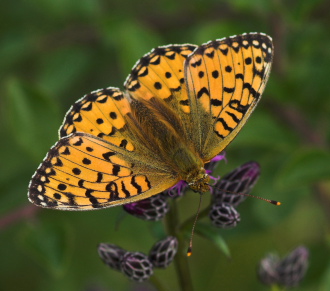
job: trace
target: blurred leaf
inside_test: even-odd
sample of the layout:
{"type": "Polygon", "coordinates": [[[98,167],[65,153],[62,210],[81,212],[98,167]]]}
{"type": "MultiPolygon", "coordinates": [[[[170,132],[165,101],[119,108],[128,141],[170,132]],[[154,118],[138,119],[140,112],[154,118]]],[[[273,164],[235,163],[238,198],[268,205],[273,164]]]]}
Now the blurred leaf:
{"type": "Polygon", "coordinates": [[[12,67],[21,62],[31,53],[33,47],[32,45],[32,41],[31,37],[21,32],[11,30],[6,33],[2,35],[0,42],[0,56],[1,56],[0,60],[1,74],[8,73],[8,70],[12,69],[12,67]]]}
{"type": "Polygon", "coordinates": [[[221,22],[218,20],[219,21],[206,22],[201,25],[202,26],[197,27],[195,32],[194,35],[194,43],[198,44],[199,45],[206,42],[210,40],[218,39],[223,37],[227,37],[231,35],[237,34],[245,32],[243,28],[241,23],[234,21],[225,21],[221,22]]]}
{"type": "Polygon", "coordinates": [[[295,151],[292,155],[283,166],[279,173],[277,177],[277,181],[278,185],[284,188],[300,186],[305,185],[326,179],[330,179],[330,153],[327,151],[319,149],[303,149],[295,151]]]}
{"type": "Polygon", "coordinates": [[[53,52],[49,53],[44,56],[42,64],[39,69],[39,83],[41,84],[45,91],[57,96],[61,94],[67,90],[74,82],[81,81],[82,76],[88,71],[89,66],[88,66],[91,60],[91,55],[87,48],[68,47],[64,47],[53,52]]]}
{"type": "Polygon", "coordinates": [[[241,146],[239,147],[250,146],[248,147],[254,146],[261,147],[274,150],[274,149],[282,151],[284,150],[291,149],[296,143],[298,139],[285,127],[280,124],[267,112],[261,110],[261,108],[257,108],[250,118],[247,123],[238,135],[235,141],[230,147],[241,146]]]}
{"type": "Polygon", "coordinates": [[[230,1],[230,3],[234,8],[236,10],[240,10],[246,12],[250,11],[254,12],[258,11],[259,12],[263,12],[270,11],[272,7],[272,1],[256,0],[249,1],[241,0],[234,0],[230,1]]]}
{"type": "Polygon", "coordinates": [[[165,231],[164,226],[161,221],[155,221],[157,222],[151,221],[153,222],[149,222],[149,227],[150,231],[154,238],[158,241],[160,239],[167,237],[168,235],[165,231]]]}
{"type": "Polygon", "coordinates": [[[11,133],[21,147],[27,153],[34,159],[39,161],[45,154],[56,137],[57,130],[60,124],[60,120],[57,106],[44,94],[32,85],[21,82],[15,79],[9,79],[6,84],[7,90],[5,105],[6,110],[4,110],[5,120],[9,124],[11,133]]]}
{"type": "Polygon", "coordinates": [[[217,229],[211,225],[209,224],[199,222],[196,226],[196,233],[197,233],[201,236],[210,240],[229,258],[231,257],[230,251],[228,245],[219,233],[219,229],[217,229]]]}
{"type": "Polygon", "coordinates": [[[321,281],[320,288],[319,290],[322,291],[326,291],[330,290],[330,264],[329,264],[325,271],[323,275],[323,277],[321,281]]]}
{"type": "Polygon", "coordinates": [[[86,0],[69,0],[71,1],[61,0],[51,1],[37,0],[38,5],[39,9],[48,13],[50,17],[60,19],[62,22],[66,18],[68,18],[67,21],[74,16],[75,17],[81,17],[98,14],[100,10],[100,1],[86,0]]]}
{"type": "Polygon", "coordinates": [[[135,21],[131,19],[127,19],[123,18],[125,19],[107,21],[103,26],[104,34],[104,38],[107,42],[107,43],[115,48],[119,57],[119,63],[124,75],[130,72],[133,66],[142,56],[151,51],[153,48],[164,44],[159,35],[153,32],[150,28],[142,26],[141,23],[135,21]]]}
{"type": "Polygon", "coordinates": [[[308,19],[309,15],[313,13],[313,11],[325,0],[303,0],[287,2],[288,1],[276,1],[275,3],[277,4],[279,13],[283,15],[288,22],[294,22],[297,24],[296,25],[306,21],[308,19]]]}
{"type": "Polygon", "coordinates": [[[21,234],[20,239],[20,243],[25,250],[48,271],[55,276],[61,276],[65,271],[72,248],[71,238],[68,229],[64,228],[67,224],[60,225],[49,223],[42,223],[37,225],[28,225],[21,234]]]}

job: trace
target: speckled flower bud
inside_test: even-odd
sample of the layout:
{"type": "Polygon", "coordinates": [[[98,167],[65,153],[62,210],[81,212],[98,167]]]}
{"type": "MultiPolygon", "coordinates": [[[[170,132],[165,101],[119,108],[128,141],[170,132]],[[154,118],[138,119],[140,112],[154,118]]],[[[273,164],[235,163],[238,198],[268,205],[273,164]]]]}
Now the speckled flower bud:
{"type": "Polygon", "coordinates": [[[301,246],[297,248],[293,251],[281,261],[278,267],[278,271],[280,280],[280,284],[287,287],[292,287],[298,285],[303,278],[306,272],[308,265],[308,261],[309,253],[306,248],[301,246]]]}
{"type": "Polygon", "coordinates": [[[122,270],[121,269],[121,261],[124,256],[126,252],[126,251],[119,247],[113,244],[100,243],[98,247],[98,251],[99,255],[104,263],[108,265],[110,267],[118,271],[122,270]]]}
{"type": "Polygon", "coordinates": [[[165,239],[157,242],[154,245],[151,249],[149,254],[149,258],[153,265],[158,268],[167,268],[169,265],[173,260],[177,252],[178,246],[178,242],[176,237],[170,236],[165,239]]]}
{"type": "Polygon", "coordinates": [[[153,265],[145,254],[138,252],[129,252],[124,255],[124,256],[121,263],[121,269],[123,273],[131,279],[135,281],[141,282],[147,280],[153,273],[153,265]]]}
{"type": "Polygon", "coordinates": [[[167,202],[165,197],[159,194],[160,195],[153,196],[149,198],[139,201],[123,205],[124,210],[134,216],[144,220],[155,221],[157,221],[164,217],[167,212],[169,211],[169,207],[168,202],[167,202]]]}
{"type": "Polygon", "coordinates": [[[223,228],[234,228],[240,221],[240,215],[234,207],[228,204],[222,203],[220,204],[213,204],[210,209],[209,216],[212,222],[216,227],[223,228]]]}
{"type": "Polygon", "coordinates": [[[248,162],[235,169],[231,172],[219,180],[213,187],[213,199],[214,203],[218,204],[222,203],[226,203],[236,207],[243,201],[247,198],[243,195],[236,195],[231,193],[239,193],[248,194],[256,183],[260,175],[260,167],[258,163],[254,162],[248,162]]]}
{"type": "Polygon", "coordinates": [[[276,284],[279,280],[277,271],[277,267],[280,260],[278,256],[274,254],[269,254],[269,255],[260,261],[260,263],[258,273],[259,278],[261,282],[265,284],[270,286],[276,284]]]}
{"type": "Polygon", "coordinates": [[[304,247],[300,246],[294,250],[283,259],[281,260],[276,256],[272,254],[269,255],[262,260],[261,260],[258,273],[260,281],[267,285],[272,285],[277,284],[286,287],[292,287],[297,286],[304,276],[306,272],[308,265],[308,258],[309,254],[308,250],[304,247]]]}

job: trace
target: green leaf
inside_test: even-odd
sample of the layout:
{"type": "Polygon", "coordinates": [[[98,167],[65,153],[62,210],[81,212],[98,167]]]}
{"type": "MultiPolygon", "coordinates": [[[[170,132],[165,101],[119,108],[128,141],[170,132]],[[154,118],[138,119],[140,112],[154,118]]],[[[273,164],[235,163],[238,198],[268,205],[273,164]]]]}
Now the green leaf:
{"type": "Polygon", "coordinates": [[[282,169],[281,169],[277,178],[277,182],[279,186],[284,188],[300,186],[305,185],[330,178],[330,153],[324,150],[318,149],[301,149],[293,153],[290,159],[284,164],[282,169]]]}
{"type": "Polygon", "coordinates": [[[319,290],[323,291],[330,290],[330,264],[329,264],[325,271],[322,280],[321,278],[320,288],[319,290]]]}
{"type": "Polygon", "coordinates": [[[72,247],[71,238],[69,235],[70,231],[66,228],[62,226],[66,224],[59,225],[51,223],[43,223],[36,225],[27,225],[29,226],[22,231],[20,238],[20,243],[24,250],[38,262],[42,266],[48,271],[55,276],[61,276],[64,272],[67,265],[69,257],[72,252],[72,247]]]}
{"type": "Polygon", "coordinates": [[[92,61],[91,56],[88,49],[84,47],[63,47],[53,52],[46,54],[39,69],[39,83],[49,92],[57,96],[66,92],[69,87],[76,83],[80,86],[81,85],[81,81],[89,69],[89,66],[92,61]]]}
{"type": "Polygon", "coordinates": [[[196,226],[196,233],[197,233],[201,236],[210,240],[229,258],[231,257],[230,251],[228,246],[227,244],[217,229],[209,224],[203,223],[198,223],[196,226]]]}
{"type": "Polygon", "coordinates": [[[4,113],[5,119],[9,126],[9,129],[16,141],[24,151],[34,159],[39,161],[45,154],[56,138],[58,128],[61,123],[59,116],[57,107],[48,96],[32,85],[27,84],[15,79],[9,79],[6,84],[7,90],[4,113]]]}
{"type": "Polygon", "coordinates": [[[279,126],[272,116],[267,112],[263,112],[260,110],[256,110],[252,115],[231,146],[231,148],[240,147],[240,151],[244,147],[254,147],[258,146],[267,149],[275,149],[281,151],[285,151],[292,148],[297,142],[297,140],[288,129],[283,126],[279,126]]]}
{"type": "Polygon", "coordinates": [[[242,29],[242,24],[238,22],[234,21],[230,21],[221,23],[221,25],[219,25],[219,20],[215,21],[206,22],[196,28],[196,30],[193,35],[194,39],[194,43],[198,44],[199,45],[206,42],[210,40],[218,39],[223,37],[227,37],[227,36],[236,34],[241,33],[242,29]]]}
{"type": "Polygon", "coordinates": [[[133,65],[145,54],[151,51],[153,48],[164,44],[159,35],[153,32],[150,28],[144,27],[139,23],[128,19],[116,20],[118,21],[113,20],[104,24],[104,37],[107,42],[115,48],[119,57],[119,64],[123,71],[125,75],[130,72],[133,65]]]}

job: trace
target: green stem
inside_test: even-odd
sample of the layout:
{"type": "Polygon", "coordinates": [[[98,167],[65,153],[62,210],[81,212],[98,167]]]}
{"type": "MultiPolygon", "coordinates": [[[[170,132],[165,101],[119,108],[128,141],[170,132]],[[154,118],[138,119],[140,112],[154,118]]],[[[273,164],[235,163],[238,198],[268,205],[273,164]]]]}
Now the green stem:
{"type": "Polygon", "coordinates": [[[189,267],[186,246],[186,241],[182,232],[178,229],[179,221],[177,203],[173,198],[170,212],[167,214],[165,219],[167,228],[169,234],[176,237],[178,240],[178,251],[174,259],[175,266],[179,280],[181,291],[193,291],[193,287],[189,267]]]}
{"type": "Polygon", "coordinates": [[[149,282],[150,280],[150,283],[157,289],[155,290],[162,291],[168,291],[168,288],[165,287],[156,275],[152,275],[154,276],[151,276],[149,282]]]}
{"type": "MultiPolygon", "coordinates": [[[[195,215],[187,219],[181,224],[179,229],[182,230],[184,230],[189,227],[191,228],[195,220],[196,215],[195,217],[195,215]]],[[[210,208],[208,207],[199,212],[199,220],[200,220],[206,216],[208,215],[210,208]]]]}
{"type": "Polygon", "coordinates": [[[285,288],[282,288],[275,284],[271,286],[271,291],[285,291],[285,288]]]}

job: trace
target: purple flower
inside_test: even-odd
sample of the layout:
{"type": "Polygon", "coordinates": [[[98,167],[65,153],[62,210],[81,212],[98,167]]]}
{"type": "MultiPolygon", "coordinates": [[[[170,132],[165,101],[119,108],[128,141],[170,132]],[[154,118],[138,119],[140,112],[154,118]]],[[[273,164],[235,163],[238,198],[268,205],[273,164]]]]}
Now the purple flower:
{"type": "Polygon", "coordinates": [[[167,190],[163,192],[165,193],[163,194],[170,196],[168,197],[175,198],[181,196],[184,194],[185,190],[189,188],[188,184],[183,180],[182,180],[167,190]]]}
{"type": "Polygon", "coordinates": [[[119,271],[121,271],[121,263],[122,259],[126,253],[126,251],[119,247],[113,244],[100,243],[98,247],[98,252],[103,262],[113,269],[119,271]]]}
{"type": "Polygon", "coordinates": [[[178,246],[178,241],[175,237],[171,236],[167,237],[167,238],[157,242],[151,249],[149,254],[149,258],[153,265],[158,268],[167,268],[169,265],[173,260],[177,252],[178,246]]]}
{"type": "Polygon", "coordinates": [[[127,252],[124,256],[121,263],[121,269],[123,273],[131,279],[135,281],[142,282],[148,279],[153,273],[153,265],[145,254],[138,252],[127,252]]]}
{"type": "Polygon", "coordinates": [[[285,257],[281,260],[277,255],[271,254],[267,255],[260,263],[258,272],[259,278],[261,282],[267,285],[272,285],[276,284],[287,287],[293,287],[298,285],[303,278],[306,272],[308,266],[308,262],[309,252],[307,248],[300,246],[295,249],[285,257]]]}
{"type": "Polygon", "coordinates": [[[221,204],[213,204],[210,209],[209,216],[214,226],[221,228],[234,228],[240,221],[240,215],[234,207],[228,204],[223,203],[221,204]]]}
{"type": "Polygon", "coordinates": [[[216,178],[210,175],[218,165],[219,161],[224,160],[227,162],[226,157],[226,156],[225,152],[220,152],[222,153],[216,156],[209,162],[205,164],[205,169],[207,174],[209,174],[211,179],[217,181],[220,179],[218,178],[220,177],[216,178]]]}
{"type": "Polygon", "coordinates": [[[157,195],[140,201],[139,201],[123,205],[124,210],[134,216],[144,220],[155,221],[157,221],[164,217],[164,216],[169,210],[169,206],[167,202],[165,197],[160,194],[157,195]]]}
{"type": "Polygon", "coordinates": [[[236,207],[243,201],[246,199],[246,196],[233,194],[233,193],[237,193],[248,194],[256,183],[260,175],[260,167],[258,163],[254,162],[248,162],[238,167],[228,174],[219,180],[213,187],[213,200],[215,204],[227,203],[236,207]]]}

